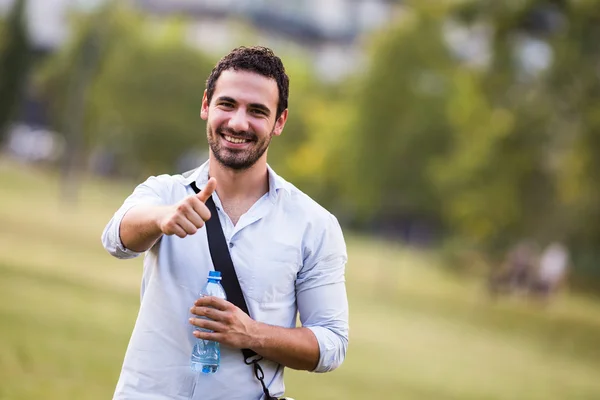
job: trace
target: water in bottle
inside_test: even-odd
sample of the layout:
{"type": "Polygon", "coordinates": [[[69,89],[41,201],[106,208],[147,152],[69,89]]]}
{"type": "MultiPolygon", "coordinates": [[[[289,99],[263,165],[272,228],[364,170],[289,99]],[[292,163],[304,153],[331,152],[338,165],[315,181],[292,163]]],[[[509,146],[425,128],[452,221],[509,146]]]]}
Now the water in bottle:
{"type": "MultiPolygon", "coordinates": [[[[220,343],[208,340],[197,339],[193,348],[191,358],[191,367],[193,371],[205,373],[215,373],[218,369],[220,361],[220,343]]],[[[210,271],[207,282],[201,291],[200,296],[211,296],[226,299],[225,291],[220,283],[222,274],[218,271],[210,271]]],[[[209,331],[202,328],[194,327],[199,330],[209,331]]]]}

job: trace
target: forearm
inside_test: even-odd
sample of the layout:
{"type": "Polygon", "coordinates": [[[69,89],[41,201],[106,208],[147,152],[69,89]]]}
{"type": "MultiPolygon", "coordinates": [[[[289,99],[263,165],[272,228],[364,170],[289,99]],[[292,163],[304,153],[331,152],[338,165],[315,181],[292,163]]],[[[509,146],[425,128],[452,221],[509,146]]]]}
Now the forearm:
{"type": "Polygon", "coordinates": [[[315,369],[319,360],[319,345],[315,336],[311,330],[307,328],[286,328],[259,323],[257,323],[253,342],[251,349],[265,358],[276,362],[290,368],[298,370],[306,370],[311,371],[315,369]]]}
{"type": "Polygon", "coordinates": [[[159,225],[159,219],[164,214],[165,208],[164,206],[139,205],[132,208],[125,214],[121,222],[119,230],[120,240],[127,249],[138,252],[143,252],[147,250],[159,239],[162,234],[159,225]]]}

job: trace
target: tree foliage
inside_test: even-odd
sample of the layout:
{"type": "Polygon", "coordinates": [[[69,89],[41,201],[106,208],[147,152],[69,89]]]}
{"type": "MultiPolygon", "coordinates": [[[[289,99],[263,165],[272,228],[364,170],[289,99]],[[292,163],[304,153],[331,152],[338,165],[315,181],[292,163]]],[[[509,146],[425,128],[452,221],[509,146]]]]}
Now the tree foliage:
{"type": "Polygon", "coordinates": [[[6,22],[2,25],[0,33],[2,37],[0,40],[0,143],[4,140],[7,128],[9,124],[15,116],[18,105],[22,97],[29,69],[31,54],[31,47],[25,19],[26,0],[16,0],[13,5],[6,22]]]}
{"type": "Polygon", "coordinates": [[[85,137],[85,150],[100,149],[114,154],[121,174],[139,176],[172,169],[178,158],[191,149],[205,147],[205,133],[199,115],[205,80],[212,68],[212,63],[206,56],[185,44],[183,22],[169,19],[158,28],[148,23],[146,18],[122,7],[112,7],[100,14],[94,14],[80,20],[74,41],[48,63],[40,75],[41,84],[51,105],[55,123],[59,131],[67,125],[70,117],[67,92],[77,72],[74,68],[81,68],[76,60],[87,50],[85,38],[93,31],[96,40],[102,43],[102,54],[94,68],[93,77],[90,81],[85,98],[85,120],[81,134],[85,137]],[[102,29],[94,31],[98,26],[98,18],[102,29]]]}
{"type": "Polygon", "coordinates": [[[597,2],[569,2],[568,6],[554,2],[485,2],[456,2],[443,7],[414,3],[400,24],[383,35],[372,55],[372,64],[356,96],[356,119],[349,151],[354,151],[353,174],[357,181],[347,183],[360,214],[372,219],[407,214],[414,217],[441,221],[447,237],[454,237],[491,252],[502,251],[521,238],[530,238],[544,244],[551,240],[565,240],[577,254],[593,259],[598,256],[597,244],[600,240],[598,224],[600,197],[600,102],[597,66],[600,60],[600,15],[597,2]],[[473,36],[485,45],[478,54],[489,52],[489,57],[481,62],[468,57],[473,36]],[[451,38],[458,31],[462,38],[457,48],[452,46],[451,38]]]}

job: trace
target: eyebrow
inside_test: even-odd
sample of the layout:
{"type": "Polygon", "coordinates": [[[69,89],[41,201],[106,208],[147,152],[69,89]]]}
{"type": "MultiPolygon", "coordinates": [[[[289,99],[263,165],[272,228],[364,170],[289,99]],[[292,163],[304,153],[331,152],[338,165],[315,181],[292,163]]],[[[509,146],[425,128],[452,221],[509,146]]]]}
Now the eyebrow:
{"type": "MultiPolygon", "coordinates": [[[[266,113],[267,116],[270,115],[270,109],[266,106],[260,103],[250,103],[248,108],[252,108],[260,110],[266,113]]],[[[217,102],[228,102],[233,104],[237,104],[236,100],[230,97],[226,96],[222,96],[218,98],[217,97],[217,102]]]]}

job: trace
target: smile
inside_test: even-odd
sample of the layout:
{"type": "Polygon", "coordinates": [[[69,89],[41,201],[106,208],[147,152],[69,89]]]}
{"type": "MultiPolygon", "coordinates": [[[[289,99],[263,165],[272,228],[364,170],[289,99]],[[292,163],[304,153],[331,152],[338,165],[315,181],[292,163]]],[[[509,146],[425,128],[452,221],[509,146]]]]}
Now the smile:
{"type": "Polygon", "coordinates": [[[240,144],[250,142],[250,140],[246,139],[232,137],[227,135],[222,135],[225,140],[231,143],[238,144],[240,144]]]}

